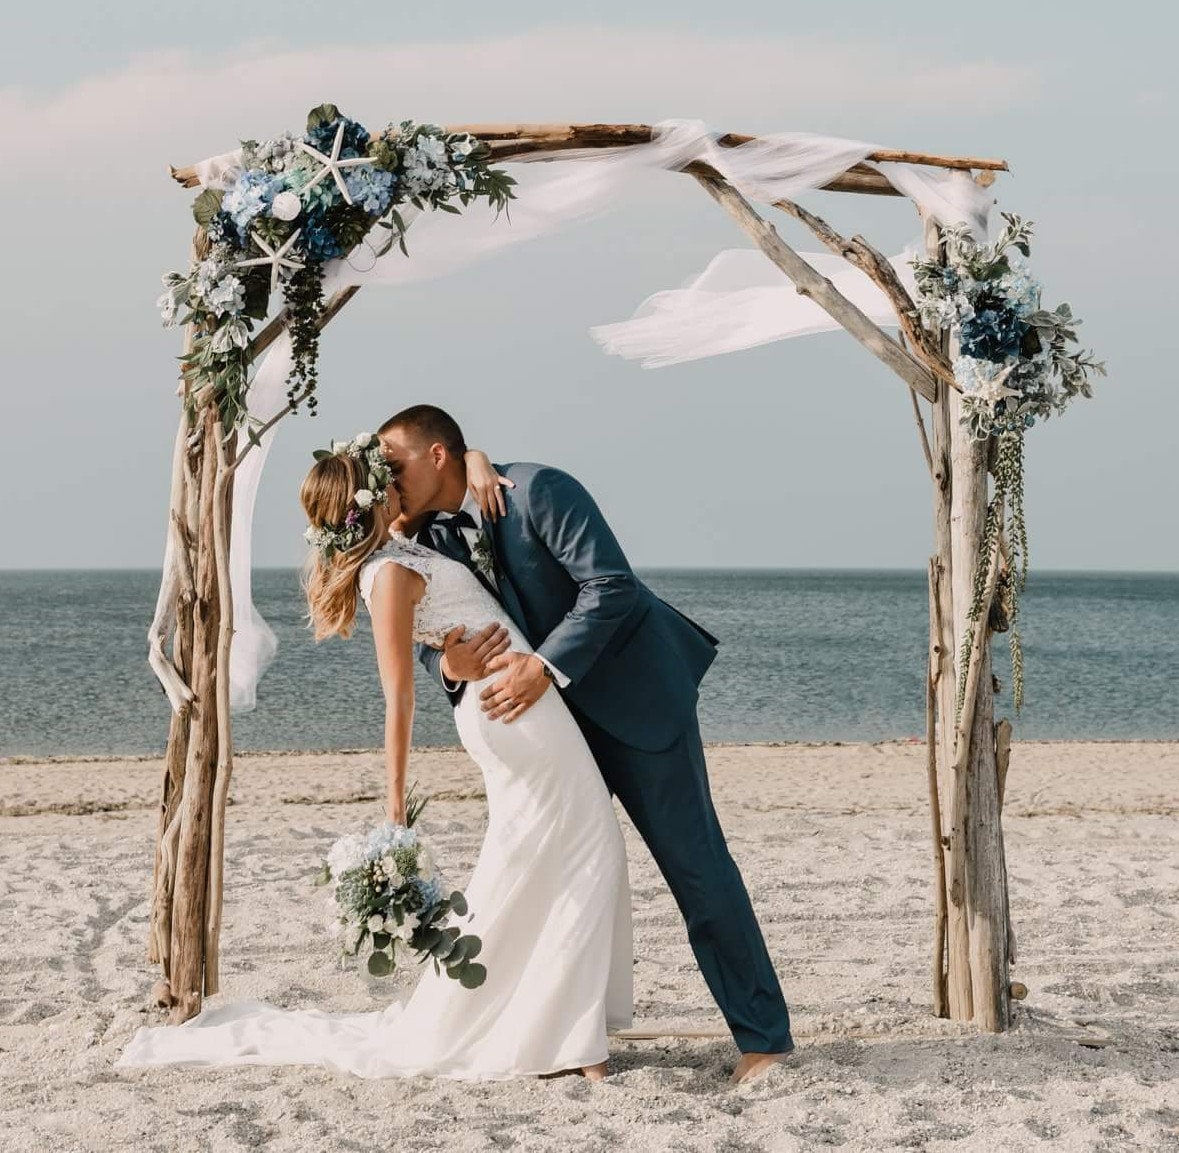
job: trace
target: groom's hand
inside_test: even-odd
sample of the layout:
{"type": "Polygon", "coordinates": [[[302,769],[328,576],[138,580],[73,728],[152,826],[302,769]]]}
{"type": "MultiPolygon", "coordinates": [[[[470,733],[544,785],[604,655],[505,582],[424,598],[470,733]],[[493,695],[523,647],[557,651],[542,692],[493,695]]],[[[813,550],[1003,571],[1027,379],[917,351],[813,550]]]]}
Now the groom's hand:
{"type": "Polygon", "coordinates": [[[457,626],[444,639],[440,669],[444,676],[452,682],[475,681],[485,678],[492,669],[490,661],[507,651],[510,643],[508,631],[501,625],[493,623],[476,633],[468,640],[464,641],[465,626],[457,626]]]}
{"type": "Polygon", "coordinates": [[[481,706],[491,720],[501,719],[507,724],[520,716],[543,696],[550,683],[544,663],[535,655],[509,651],[488,661],[488,672],[505,671],[506,675],[500,678],[480,694],[481,706]]]}

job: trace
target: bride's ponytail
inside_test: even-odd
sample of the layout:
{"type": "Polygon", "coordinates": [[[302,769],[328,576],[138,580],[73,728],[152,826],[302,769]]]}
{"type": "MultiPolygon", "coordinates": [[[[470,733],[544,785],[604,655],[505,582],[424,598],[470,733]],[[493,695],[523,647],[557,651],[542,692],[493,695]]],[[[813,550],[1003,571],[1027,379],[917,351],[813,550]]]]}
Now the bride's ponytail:
{"type": "Polygon", "coordinates": [[[351,635],[357,610],[358,574],[362,563],[388,540],[389,518],[384,505],[376,502],[359,509],[355,495],[368,484],[368,468],[359,460],[342,452],[317,459],[300,488],[300,500],[311,524],[307,537],[313,546],[305,564],[301,582],[308,606],[308,620],[317,641],[335,635],[346,638],[351,635]]]}

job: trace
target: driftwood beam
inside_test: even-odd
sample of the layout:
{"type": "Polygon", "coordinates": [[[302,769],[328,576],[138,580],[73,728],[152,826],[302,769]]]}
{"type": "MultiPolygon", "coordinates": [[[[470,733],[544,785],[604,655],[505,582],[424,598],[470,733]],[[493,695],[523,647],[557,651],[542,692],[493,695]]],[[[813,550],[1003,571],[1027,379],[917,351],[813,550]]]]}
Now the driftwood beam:
{"type": "MultiPolygon", "coordinates": [[[[534,153],[597,148],[615,148],[650,143],[654,134],[652,126],[643,124],[552,124],[548,123],[478,124],[447,125],[446,132],[469,132],[491,145],[493,158],[502,159],[534,153]]],[[[969,171],[1009,171],[1008,163],[1000,158],[956,157],[904,150],[880,149],[869,154],[868,161],[897,162],[969,171]]],[[[853,179],[845,185],[838,180],[827,186],[829,190],[882,192],[881,183],[889,189],[888,194],[897,194],[879,172],[858,164],[853,170],[859,180],[853,179]]],[[[171,177],[184,187],[191,188],[199,184],[194,165],[169,168],[171,177]]],[[[726,133],[716,139],[721,147],[739,147],[760,138],[753,135],[726,133]]]]}
{"type": "Polygon", "coordinates": [[[794,284],[798,292],[814,301],[856,339],[921,395],[932,401],[937,396],[937,383],[927,368],[886,334],[869,318],[782,240],[771,224],[758,214],[744,197],[715,172],[696,172],[696,178],[716,201],[720,204],[766,255],[794,284]]]}

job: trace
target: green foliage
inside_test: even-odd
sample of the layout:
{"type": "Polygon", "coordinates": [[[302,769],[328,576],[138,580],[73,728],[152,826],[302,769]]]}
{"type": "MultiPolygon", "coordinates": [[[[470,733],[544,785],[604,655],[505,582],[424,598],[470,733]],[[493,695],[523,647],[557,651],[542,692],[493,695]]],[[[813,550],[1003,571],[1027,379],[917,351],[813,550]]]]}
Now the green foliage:
{"type": "Polygon", "coordinates": [[[307,118],[307,132],[311,133],[318,128],[332,123],[339,119],[341,115],[338,107],[331,103],[324,103],[310,111],[307,118]]]}
{"type": "Polygon", "coordinates": [[[209,188],[202,191],[196,198],[193,204],[193,216],[199,227],[206,228],[220,210],[224,195],[222,190],[209,188]]]}
{"type": "Polygon", "coordinates": [[[305,398],[310,416],[315,416],[317,403],[315,392],[318,382],[318,350],[323,302],[323,265],[308,261],[304,267],[295,271],[285,286],[285,299],[290,318],[288,324],[292,345],[292,367],[288,382],[288,403],[293,412],[305,398]]]}
{"type": "Polygon", "coordinates": [[[1021,634],[1017,626],[1021,595],[1026,585],[1029,563],[1027,530],[1024,508],[1024,428],[1002,432],[996,439],[992,472],[995,479],[994,494],[988,506],[972,583],[972,596],[959,652],[959,676],[957,690],[957,711],[960,716],[964,704],[968,666],[974,627],[981,613],[990,611],[991,605],[984,604],[989,561],[998,535],[1006,522],[1011,567],[999,590],[1003,596],[1013,676],[1013,701],[1018,715],[1022,708],[1024,699],[1024,671],[1021,634]]]}
{"type": "Polygon", "coordinates": [[[393,958],[385,952],[376,950],[370,954],[367,963],[368,972],[375,977],[384,977],[390,975],[394,969],[393,958]]]}

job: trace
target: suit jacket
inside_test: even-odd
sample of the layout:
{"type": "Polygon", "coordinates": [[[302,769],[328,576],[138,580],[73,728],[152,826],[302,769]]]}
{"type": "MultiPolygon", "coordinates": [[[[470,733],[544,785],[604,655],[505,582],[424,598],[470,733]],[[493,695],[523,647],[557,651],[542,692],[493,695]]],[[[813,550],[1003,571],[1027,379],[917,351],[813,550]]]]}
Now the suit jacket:
{"type": "MultiPolygon", "coordinates": [[[[672,745],[692,719],[698,697],[698,686],[716,654],[717,639],[654,594],[635,574],[593,498],[575,478],[555,468],[528,462],[494,466],[517,485],[504,491],[507,514],[496,522],[485,521],[495,560],[500,601],[535,650],[571,680],[561,691],[569,704],[623,743],[647,751],[660,751],[672,745]]],[[[465,550],[460,557],[451,534],[439,531],[431,521],[417,534],[420,542],[469,563],[465,550]]],[[[419,645],[419,659],[441,685],[440,651],[419,645]]],[[[464,686],[449,694],[452,704],[458,705],[464,686]]]]}

